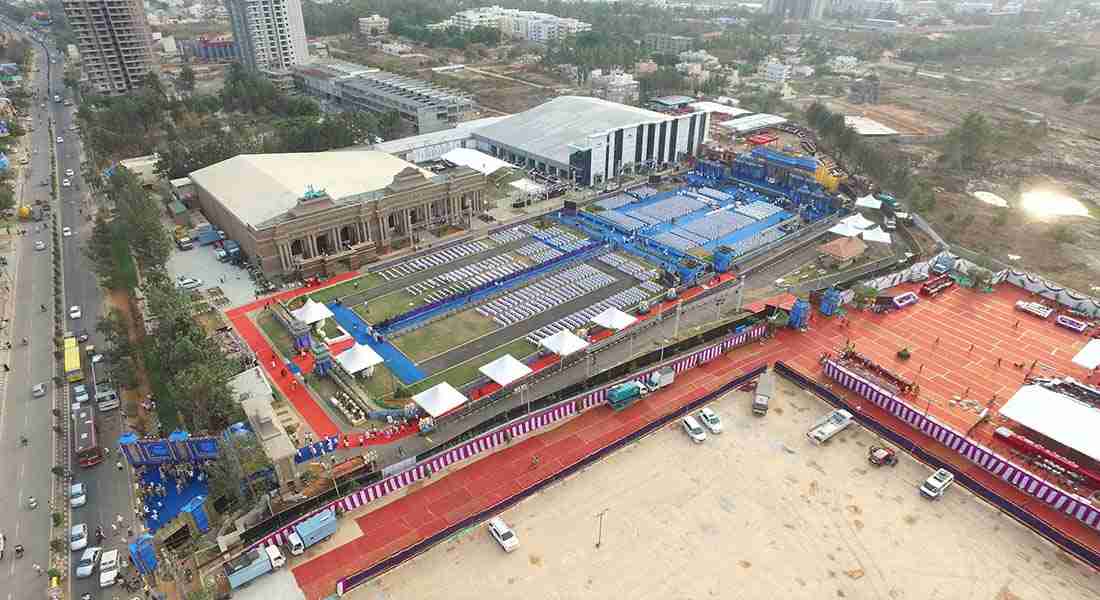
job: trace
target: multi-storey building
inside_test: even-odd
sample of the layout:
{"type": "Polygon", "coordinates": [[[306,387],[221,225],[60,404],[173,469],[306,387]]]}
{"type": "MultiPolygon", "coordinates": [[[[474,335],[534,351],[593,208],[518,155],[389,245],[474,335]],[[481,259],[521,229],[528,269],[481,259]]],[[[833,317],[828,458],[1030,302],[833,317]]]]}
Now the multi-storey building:
{"type": "Polygon", "coordinates": [[[461,11],[442,23],[436,24],[435,28],[456,28],[464,32],[480,27],[499,29],[504,35],[514,38],[544,43],[563,39],[568,36],[592,29],[590,24],[576,19],[560,17],[545,13],[504,8],[497,6],[490,6],[461,11]]]}
{"type": "Polygon", "coordinates": [[[236,42],[229,36],[221,36],[213,38],[200,38],[196,40],[181,40],[179,44],[185,56],[204,62],[231,62],[238,59],[238,50],[236,42]]]}
{"type": "Polygon", "coordinates": [[[89,85],[101,94],[122,94],[140,85],[152,65],[152,39],[142,0],[63,0],[63,6],[68,22],[76,37],[83,71],[89,85]]]}
{"type": "Polygon", "coordinates": [[[475,103],[471,98],[456,90],[440,87],[424,81],[386,72],[375,72],[336,81],[341,103],[347,106],[375,112],[396,111],[404,122],[417,133],[428,133],[453,127],[456,123],[469,119],[475,108],[475,103]]]}
{"type": "Polygon", "coordinates": [[[658,33],[650,33],[645,35],[644,41],[646,46],[658,53],[667,54],[678,54],[682,52],[689,51],[694,47],[695,40],[690,37],[658,33]]]}
{"type": "Polygon", "coordinates": [[[294,65],[302,64],[308,61],[308,49],[300,0],[226,0],[226,5],[231,19],[233,34],[238,46],[241,64],[251,70],[278,73],[287,71],[294,65]]]}
{"type": "Polygon", "coordinates": [[[376,14],[366,17],[362,17],[358,19],[358,23],[359,33],[366,37],[374,37],[383,35],[387,33],[389,28],[390,22],[388,18],[376,14]]]}

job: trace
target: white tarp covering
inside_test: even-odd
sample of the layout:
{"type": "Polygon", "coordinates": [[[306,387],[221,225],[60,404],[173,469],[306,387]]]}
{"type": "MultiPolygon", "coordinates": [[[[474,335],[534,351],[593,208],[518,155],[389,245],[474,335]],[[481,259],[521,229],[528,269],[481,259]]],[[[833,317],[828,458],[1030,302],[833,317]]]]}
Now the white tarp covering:
{"type": "Polygon", "coordinates": [[[526,365],[512,356],[511,354],[507,354],[479,368],[480,372],[495,382],[502,386],[506,386],[532,373],[532,370],[526,365]]]}
{"type": "Polygon", "coordinates": [[[873,209],[877,210],[881,208],[882,202],[874,197],[874,196],[870,194],[866,196],[858,198],[855,203],[857,207],[873,209]]]}
{"type": "Polygon", "coordinates": [[[348,373],[355,374],[367,369],[371,369],[376,365],[383,363],[384,359],[368,346],[356,343],[351,348],[336,356],[336,360],[348,373]]]}
{"type": "Polygon", "coordinates": [[[854,237],[860,235],[861,231],[853,227],[847,222],[842,220],[828,230],[829,232],[846,237],[854,237]]]}
{"type": "Polygon", "coordinates": [[[1096,339],[1092,339],[1073,357],[1072,362],[1090,370],[1100,366],[1100,340],[1096,339]]]}
{"type": "Polygon", "coordinates": [[[874,222],[869,220],[858,213],[857,213],[844,219],[842,222],[846,223],[856,229],[865,230],[875,226],[874,222]]]}
{"type": "Polygon", "coordinates": [[[604,328],[618,331],[624,329],[638,320],[634,317],[614,307],[609,308],[593,317],[591,321],[604,328]]]}
{"type": "Polygon", "coordinates": [[[509,183],[509,186],[521,193],[533,196],[537,196],[545,194],[546,190],[545,186],[539,184],[532,180],[527,178],[523,178],[509,183]]]}
{"type": "Polygon", "coordinates": [[[568,356],[588,346],[588,343],[566,329],[562,329],[552,335],[542,339],[539,343],[540,346],[560,356],[568,356]]]}
{"type": "Polygon", "coordinates": [[[294,317],[303,322],[310,325],[328,318],[333,317],[333,314],[328,307],[321,303],[315,301],[311,298],[307,298],[306,303],[298,309],[290,312],[294,317]]]}
{"type": "Polygon", "coordinates": [[[467,166],[480,172],[485,175],[489,175],[502,168],[513,168],[511,164],[492,156],[474,149],[468,148],[455,148],[442,155],[442,160],[461,166],[467,166]]]}
{"type": "Polygon", "coordinates": [[[1001,415],[1094,459],[1100,461],[1100,436],[1095,432],[1100,431],[1100,410],[1070,397],[1037,385],[1026,385],[1021,387],[999,411],[1001,415]]]}
{"type": "Polygon", "coordinates": [[[886,243],[887,244],[891,243],[892,239],[891,234],[876,226],[874,228],[862,231],[862,237],[865,241],[870,242],[886,243]]]}
{"type": "Polygon", "coordinates": [[[443,382],[425,391],[413,396],[413,401],[432,417],[436,418],[460,406],[467,401],[466,397],[447,382],[443,382]]]}

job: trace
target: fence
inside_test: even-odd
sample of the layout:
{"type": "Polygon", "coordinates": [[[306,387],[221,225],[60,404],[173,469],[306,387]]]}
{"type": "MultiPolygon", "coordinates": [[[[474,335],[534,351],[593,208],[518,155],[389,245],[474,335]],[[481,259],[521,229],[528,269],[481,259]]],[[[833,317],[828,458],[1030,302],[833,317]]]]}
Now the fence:
{"type": "MultiPolygon", "coordinates": [[[[832,361],[825,361],[825,373],[842,385],[874,403],[907,424],[938,441],[988,472],[1059,511],[1074,517],[1093,529],[1100,529],[1100,512],[1072,494],[1068,494],[936,421],[873,384],[859,377],[832,361]]],[[[909,452],[933,468],[947,468],[955,474],[956,481],[1094,568],[1100,569],[1100,553],[1072,539],[1041,518],[1026,511],[975,479],[935,456],[904,435],[864,414],[843,398],[781,362],[774,365],[776,372],[838,407],[846,409],[864,426],[909,452]]]]}

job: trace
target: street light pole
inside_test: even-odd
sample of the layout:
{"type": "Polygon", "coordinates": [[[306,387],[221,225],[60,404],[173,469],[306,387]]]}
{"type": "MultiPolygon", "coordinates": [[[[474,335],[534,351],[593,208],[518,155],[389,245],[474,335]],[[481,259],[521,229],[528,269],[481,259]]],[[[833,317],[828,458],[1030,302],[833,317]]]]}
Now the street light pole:
{"type": "Polygon", "coordinates": [[[602,527],[604,516],[609,510],[607,507],[596,514],[598,521],[598,529],[597,538],[595,546],[598,549],[602,546],[602,527]]]}

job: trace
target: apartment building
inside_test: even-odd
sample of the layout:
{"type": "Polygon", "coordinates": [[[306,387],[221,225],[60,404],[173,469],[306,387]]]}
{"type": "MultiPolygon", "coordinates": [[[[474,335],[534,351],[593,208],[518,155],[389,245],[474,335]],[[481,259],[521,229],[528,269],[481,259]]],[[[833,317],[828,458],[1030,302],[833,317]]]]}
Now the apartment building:
{"type": "Polygon", "coordinates": [[[563,39],[581,32],[591,30],[591,24],[576,19],[560,17],[545,13],[492,6],[461,11],[442,23],[436,24],[430,28],[443,29],[453,27],[465,32],[480,27],[498,29],[505,35],[512,38],[544,43],[563,39]]]}
{"type": "Polygon", "coordinates": [[[458,91],[438,86],[421,80],[386,72],[374,72],[341,79],[335,82],[341,103],[347,106],[374,112],[396,111],[407,126],[417,134],[429,133],[450,128],[472,117],[476,106],[472,99],[458,91]]]}
{"type": "Polygon", "coordinates": [[[99,93],[109,95],[123,94],[142,84],[146,74],[152,67],[152,38],[142,0],[63,0],[62,5],[68,22],[77,39],[77,45],[81,58],[81,67],[88,84],[99,93]]]}
{"type": "Polygon", "coordinates": [[[391,21],[387,18],[376,14],[366,17],[362,17],[358,19],[358,30],[361,35],[367,37],[374,37],[383,35],[387,33],[391,21]]]}
{"type": "Polygon", "coordinates": [[[659,53],[666,54],[679,54],[679,53],[692,50],[695,42],[694,38],[683,36],[658,33],[650,33],[645,35],[644,40],[645,46],[659,53]]]}
{"type": "Polygon", "coordinates": [[[233,34],[238,46],[241,64],[251,70],[272,73],[287,72],[292,66],[307,63],[309,58],[302,8],[300,0],[226,0],[226,6],[230,16],[233,34]]]}

